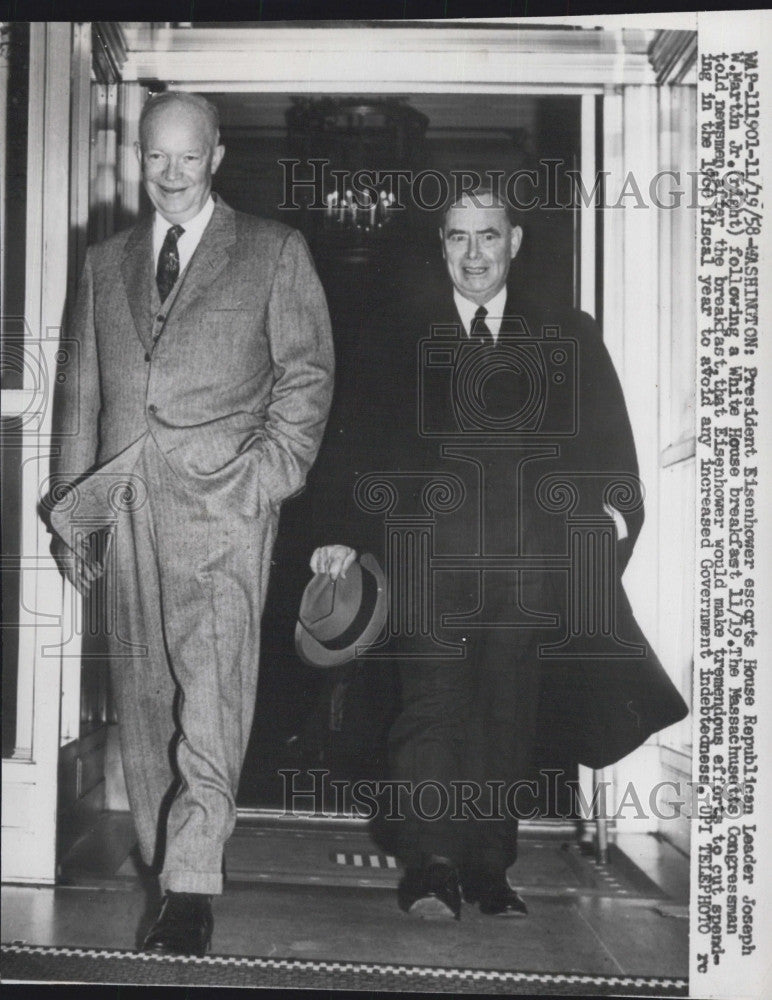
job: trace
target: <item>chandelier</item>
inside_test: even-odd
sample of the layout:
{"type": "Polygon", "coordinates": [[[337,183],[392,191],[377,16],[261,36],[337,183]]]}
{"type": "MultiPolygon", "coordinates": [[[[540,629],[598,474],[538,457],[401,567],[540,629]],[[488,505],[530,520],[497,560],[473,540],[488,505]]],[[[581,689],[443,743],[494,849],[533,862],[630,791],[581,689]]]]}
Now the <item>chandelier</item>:
{"type": "Polygon", "coordinates": [[[345,257],[351,261],[365,261],[379,244],[396,237],[408,222],[410,209],[400,204],[393,175],[400,171],[421,169],[425,159],[424,141],[429,119],[400,98],[325,97],[321,98],[294,98],[286,114],[289,148],[300,161],[298,171],[314,172],[323,192],[322,201],[308,192],[303,202],[301,227],[322,252],[345,257]]]}
{"type": "Polygon", "coordinates": [[[329,229],[341,229],[362,231],[373,235],[393,220],[395,213],[395,197],[393,192],[380,187],[375,194],[365,192],[361,195],[353,193],[351,189],[330,191],[325,198],[326,206],[324,216],[324,224],[329,229]]]}

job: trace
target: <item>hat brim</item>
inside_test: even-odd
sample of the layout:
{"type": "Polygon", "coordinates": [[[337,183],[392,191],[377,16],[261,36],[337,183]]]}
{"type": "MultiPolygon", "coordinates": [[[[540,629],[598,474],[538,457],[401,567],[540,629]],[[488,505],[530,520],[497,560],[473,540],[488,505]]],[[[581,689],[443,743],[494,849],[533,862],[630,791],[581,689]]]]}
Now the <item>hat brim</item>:
{"type": "Polygon", "coordinates": [[[295,633],[295,647],[300,658],[309,666],[320,668],[329,668],[344,664],[356,658],[375,642],[385,625],[388,615],[388,597],[385,575],[378,562],[370,553],[364,553],[359,560],[361,566],[371,572],[376,579],[377,585],[377,594],[373,613],[370,620],[358,638],[350,645],[341,649],[331,650],[324,646],[309,633],[299,620],[296,624],[295,633]]]}

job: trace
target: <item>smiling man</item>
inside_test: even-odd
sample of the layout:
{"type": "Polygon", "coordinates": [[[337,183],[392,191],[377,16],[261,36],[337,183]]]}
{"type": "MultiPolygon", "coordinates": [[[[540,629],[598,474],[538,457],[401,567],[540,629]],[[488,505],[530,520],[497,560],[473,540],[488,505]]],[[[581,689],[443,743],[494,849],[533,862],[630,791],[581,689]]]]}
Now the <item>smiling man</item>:
{"type": "Polygon", "coordinates": [[[142,171],[147,192],[157,212],[156,218],[172,224],[182,224],[196,218],[206,205],[214,207],[210,199],[212,180],[223,158],[225,148],[220,143],[217,122],[212,106],[177,99],[172,102],[157,98],[148,105],[140,127],[140,140],[135,149],[142,171]]]}
{"type": "Polygon", "coordinates": [[[511,262],[516,257],[522,241],[522,228],[511,223],[505,206],[492,196],[481,192],[478,196],[467,195],[449,209],[440,233],[443,257],[454,288],[454,299],[463,321],[473,305],[479,307],[488,305],[486,312],[499,317],[503,316],[506,299],[506,284],[511,262]]]}
{"type": "MultiPolygon", "coordinates": [[[[451,806],[453,782],[470,781],[480,787],[486,780],[509,782],[527,777],[538,697],[538,676],[533,634],[495,628],[470,630],[463,637],[467,652],[463,660],[414,660],[407,653],[399,663],[402,709],[389,734],[390,775],[412,789],[427,786],[418,805],[410,796],[402,803],[405,815],[392,829],[397,855],[407,870],[398,890],[398,906],[410,915],[431,919],[460,918],[462,897],[489,915],[521,917],[528,912],[524,901],[507,881],[505,872],[516,854],[517,822],[461,822],[451,806]],[[445,790],[435,802],[430,785],[445,790]]],[[[452,286],[452,301],[432,305],[428,321],[457,329],[462,339],[474,340],[483,351],[495,352],[502,326],[515,311],[508,299],[507,281],[524,232],[510,217],[506,204],[491,190],[477,190],[449,205],[439,232],[442,255],[452,286]]],[[[379,370],[390,370],[404,414],[415,412],[416,371],[405,370],[403,358],[417,355],[400,344],[391,363],[380,363],[379,370]]],[[[414,469],[418,463],[432,471],[443,471],[448,465],[411,431],[396,451],[394,468],[414,469]]],[[[335,579],[346,572],[357,554],[349,545],[327,544],[313,551],[310,567],[335,579]]],[[[498,502],[487,511],[490,516],[503,507],[510,528],[512,501],[505,478],[495,486],[498,502]]],[[[500,403],[511,408],[512,384],[506,383],[502,401],[489,394],[488,409],[493,414],[500,403]]],[[[539,602],[543,592],[542,579],[532,582],[527,599],[539,602]]],[[[503,593],[495,608],[504,622],[508,614],[503,593]]],[[[382,424],[399,427],[398,413],[382,424]]]]}
{"type": "Polygon", "coordinates": [[[211,897],[222,892],[223,848],[236,822],[235,796],[255,705],[261,618],[281,501],[301,489],[323,434],[332,394],[333,348],[325,298],[302,236],[286,226],[235,212],[211,192],[212,178],[223,158],[216,107],[198,95],[169,92],[150,98],[142,112],[137,153],[153,214],[88,251],[70,336],[78,342],[78,368],[62,382],[59,452],[52,472],[60,488],[49,506],[53,554],[72,583],[85,594],[104,572],[103,599],[115,616],[108,634],[126,783],[143,859],[158,872],[164,903],[143,944],[146,951],[205,954],[213,927],[211,897]],[[112,571],[77,542],[84,516],[90,528],[105,528],[111,540],[112,571]]]}
{"type": "MultiPolygon", "coordinates": [[[[620,580],[643,522],[643,505],[635,501],[638,460],[622,391],[596,323],[584,313],[529,299],[512,271],[524,234],[506,202],[493,190],[478,188],[449,205],[438,236],[449,282],[423,296],[415,325],[400,295],[391,356],[369,360],[378,381],[392,386],[393,412],[359,420],[370,431],[371,466],[399,497],[394,521],[410,522],[404,513],[419,509],[425,524],[430,482],[444,486],[450,474],[464,485],[464,504],[437,517],[425,559],[461,555],[461,568],[413,580],[410,567],[390,564],[394,631],[415,593],[432,602],[434,637],[447,643],[446,653],[400,647],[401,710],[389,733],[390,777],[408,791],[392,817],[388,799],[383,802],[381,833],[406,870],[397,892],[403,912],[428,919],[460,919],[463,901],[492,918],[525,917],[527,905],[507,878],[517,857],[518,815],[535,804],[522,783],[532,780],[537,733],[558,759],[602,767],[615,762],[660,729],[682,718],[687,708],[637,626],[620,580]],[[575,632],[583,609],[601,606],[587,575],[565,569],[570,524],[539,492],[553,478],[582,515],[604,534],[604,595],[613,594],[613,605],[602,605],[625,649],[617,658],[588,631],[575,657],[562,650],[569,623],[575,632]],[[625,509],[624,516],[605,501],[613,483],[625,509]],[[414,508],[404,493],[410,480],[417,482],[414,508]],[[434,422],[416,427],[414,414],[427,412],[434,422]],[[417,332],[432,354],[409,342],[417,332]]],[[[311,568],[336,579],[356,557],[357,526],[313,551],[311,568]]]]}

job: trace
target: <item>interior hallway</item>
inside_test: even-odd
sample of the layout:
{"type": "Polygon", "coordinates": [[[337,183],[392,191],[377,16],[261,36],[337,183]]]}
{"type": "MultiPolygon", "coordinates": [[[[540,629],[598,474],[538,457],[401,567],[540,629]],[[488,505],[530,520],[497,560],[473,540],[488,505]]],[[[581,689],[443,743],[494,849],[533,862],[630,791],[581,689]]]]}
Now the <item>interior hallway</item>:
{"type": "MultiPolygon", "coordinates": [[[[530,911],[528,919],[515,921],[482,916],[475,907],[464,905],[461,922],[431,923],[412,919],[397,909],[394,891],[400,873],[393,858],[376,853],[363,827],[341,820],[320,825],[311,820],[263,817],[240,822],[227,850],[226,895],[215,900],[214,956],[251,956],[261,960],[306,960],[321,976],[330,963],[365,963],[368,969],[396,966],[414,971],[398,988],[430,988],[421,975],[473,969],[501,984],[514,973],[530,973],[529,991],[562,975],[614,977],[619,993],[637,977],[656,977],[661,995],[685,988],[688,963],[688,860],[666,843],[646,834],[619,836],[612,846],[609,866],[601,866],[579,847],[567,825],[535,824],[523,832],[520,861],[510,870],[510,881],[520,889],[530,911]]],[[[61,883],[57,888],[2,887],[4,964],[8,976],[9,944],[131,952],[154,909],[134,859],[131,821],[126,813],[105,813],[96,831],[81,840],[62,865],[61,883]]],[[[461,992],[490,991],[491,979],[483,981],[452,982],[461,992]]],[[[125,976],[140,966],[149,975],[147,964],[134,961],[125,976]]]]}

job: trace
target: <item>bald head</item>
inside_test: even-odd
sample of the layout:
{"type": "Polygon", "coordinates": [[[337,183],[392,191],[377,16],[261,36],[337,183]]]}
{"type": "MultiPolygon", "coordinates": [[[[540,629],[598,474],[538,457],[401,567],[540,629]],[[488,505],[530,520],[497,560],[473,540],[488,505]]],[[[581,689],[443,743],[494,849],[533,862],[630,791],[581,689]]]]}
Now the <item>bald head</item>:
{"type": "Polygon", "coordinates": [[[187,112],[194,116],[198,114],[202,126],[207,132],[213,148],[220,143],[220,130],[219,111],[214,104],[199,94],[176,91],[165,91],[148,98],[141,111],[139,123],[140,144],[144,145],[147,126],[148,121],[165,109],[176,108],[183,114],[187,112]]]}
{"type": "Polygon", "coordinates": [[[213,174],[218,168],[224,154],[224,147],[220,144],[217,112],[213,105],[199,95],[169,92],[152,98],[145,104],[140,121],[140,140],[136,145],[136,153],[141,166],[145,188],[156,210],[171,224],[183,224],[196,216],[209,198],[213,174]]]}

